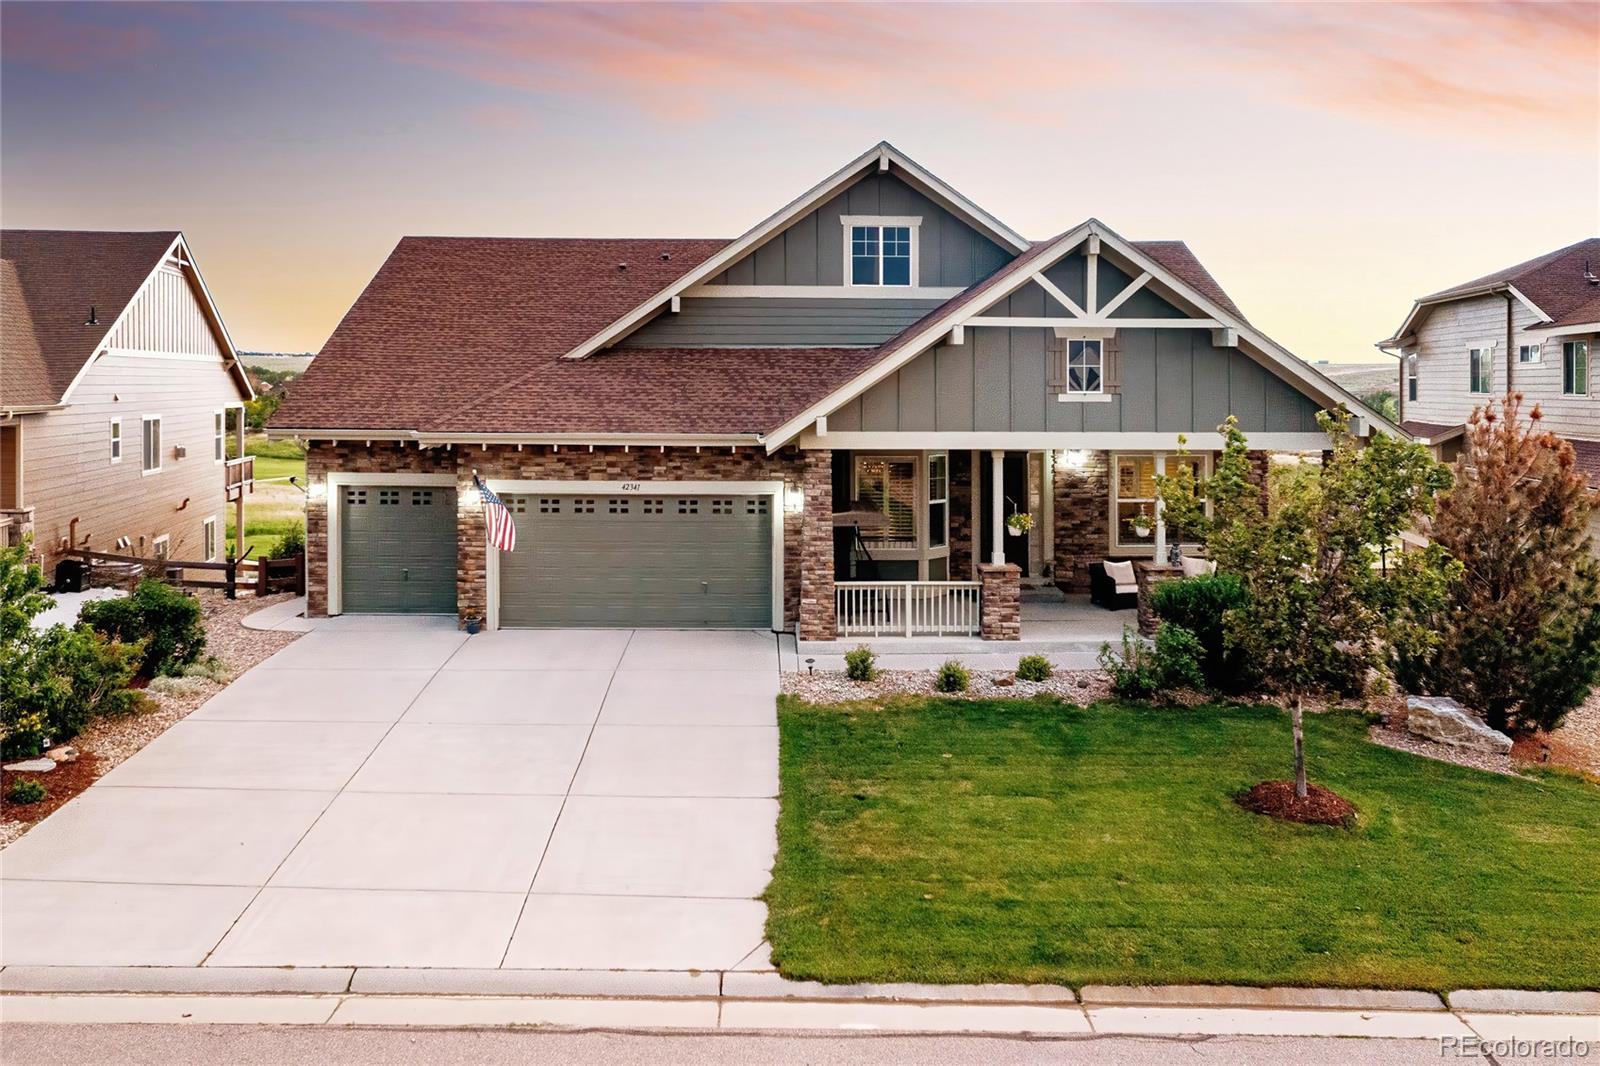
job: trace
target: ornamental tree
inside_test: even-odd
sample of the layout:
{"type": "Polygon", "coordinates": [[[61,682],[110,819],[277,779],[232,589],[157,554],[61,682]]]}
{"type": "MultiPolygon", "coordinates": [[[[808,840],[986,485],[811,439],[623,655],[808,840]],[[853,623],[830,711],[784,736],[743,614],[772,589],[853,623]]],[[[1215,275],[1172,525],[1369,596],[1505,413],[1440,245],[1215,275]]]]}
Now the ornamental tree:
{"type": "Polygon", "coordinates": [[[1455,487],[1441,498],[1431,527],[1435,541],[1460,561],[1463,577],[1452,584],[1436,618],[1441,637],[1437,648],[1413,665],[1417,677],[1432,688],[1482,712],[1491,727],[1516,732],[1557,728],[1567,712],[1581,703],[1600,676],[1600,567],[1592,553],[1588,523],[1595,501],[1568,441],[1540,427],[1541,413],[1536,405],[1526,417],[1521,414],[1522,395],[1513,392],[1500,404],[1475,410],[1468,422],[1464,449],[1455,466],[1455,487]]]}

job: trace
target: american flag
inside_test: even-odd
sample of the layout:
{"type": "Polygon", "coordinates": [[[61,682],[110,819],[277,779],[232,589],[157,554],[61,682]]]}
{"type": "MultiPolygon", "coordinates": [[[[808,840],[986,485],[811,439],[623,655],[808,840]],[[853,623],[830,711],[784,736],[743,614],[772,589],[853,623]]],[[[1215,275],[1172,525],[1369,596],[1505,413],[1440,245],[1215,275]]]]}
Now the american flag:
{"type": "Polygon", "coordinates": [[[488,544],[503,551],[511,551],[515,550],[516,528],[512,516],[502,500],[475,475],[474,482],[481,495],[485,510],[488,544]]]}

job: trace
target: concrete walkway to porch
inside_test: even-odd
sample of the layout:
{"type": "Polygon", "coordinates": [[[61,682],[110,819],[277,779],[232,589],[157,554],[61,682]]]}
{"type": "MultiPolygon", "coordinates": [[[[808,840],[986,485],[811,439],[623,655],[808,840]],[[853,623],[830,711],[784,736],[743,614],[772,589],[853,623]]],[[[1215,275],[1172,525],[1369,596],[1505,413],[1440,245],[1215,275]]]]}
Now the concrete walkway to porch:
{"type": "Polygon", "coordinates": [[[1137,630],[1135,610],[1111,611],[1090,603],[1088,594],[1064,594],[1053,588],[1022,590],[1022,638],[1018,641],[987,641],[974,637],[847,637],[829,641],[798,641],[794,659],[785,654],[782,661],[785,671],[807,670],[843,671],[845,652],[863,644],[877,652],[879,668],[889,670],[935,669],[952,658],[975,670],[1013,670],[1023,655],[1044,654],[1058,669],[1073,670],[1095,669],[1102,644],[1120,642],[1124,625],[1137,630]]]}

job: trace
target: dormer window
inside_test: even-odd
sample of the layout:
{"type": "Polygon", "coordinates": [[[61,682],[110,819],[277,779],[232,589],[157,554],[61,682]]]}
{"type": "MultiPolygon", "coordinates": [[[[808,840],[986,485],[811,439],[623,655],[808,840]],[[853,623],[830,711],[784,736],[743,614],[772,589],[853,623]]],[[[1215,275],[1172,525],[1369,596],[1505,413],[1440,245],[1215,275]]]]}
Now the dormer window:
{"type": "Polygon", "coordinates": [[[848,217],[844,217],[846,255],[845,274],[851,287],[913,287],[917,285],[916,236],[921,219],[913,217],[848,217]]]}

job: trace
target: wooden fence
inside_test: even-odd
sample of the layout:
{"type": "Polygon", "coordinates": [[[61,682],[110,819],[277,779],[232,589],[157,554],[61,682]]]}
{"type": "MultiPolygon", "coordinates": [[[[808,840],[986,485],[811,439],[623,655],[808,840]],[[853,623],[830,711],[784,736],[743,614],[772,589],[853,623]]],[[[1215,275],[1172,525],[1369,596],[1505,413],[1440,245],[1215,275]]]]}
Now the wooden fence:
{"type": "Polygon", "coordinates": [[[64,555],[82,560],[88,569],[91,581],[96,575],[110,579],[110,583],[134,583],[144,577],[154,577],[178,587],[221,589],[230,600],[236,598],[240,589],[263,596],[289,590],[303,595],[305,590],[304,554],[278,560],[250,560],[251,547],[246,549],[243,557],[221,561],[196,561],[122,555],[81,549],[68,550],[64,555]]]}

